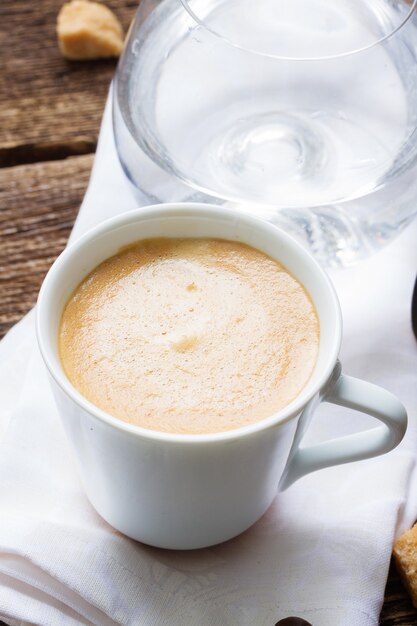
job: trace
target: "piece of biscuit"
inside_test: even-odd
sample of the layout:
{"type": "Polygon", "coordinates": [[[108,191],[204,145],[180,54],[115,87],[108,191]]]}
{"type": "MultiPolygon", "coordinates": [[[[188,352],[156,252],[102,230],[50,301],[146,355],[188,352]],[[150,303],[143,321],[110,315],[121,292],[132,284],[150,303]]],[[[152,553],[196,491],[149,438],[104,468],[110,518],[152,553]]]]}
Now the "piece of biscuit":
{"type": "Polygon", "coordinates": [[[410,595],[413,604],[417,609],[417,524],[402,534],[394,544],[393,553],[394,560],[399,573],[410,595]]]}
{"type": "Polygon", "coordinates": [[[85,0],[72,0],[62,6],[57,19],[57,31],[59,47],[62,53],[66,58],[74,60],[84,60],[120,56],[123,46],[123,29],[118,19],[109,8],[102,4],[85,0]]]}

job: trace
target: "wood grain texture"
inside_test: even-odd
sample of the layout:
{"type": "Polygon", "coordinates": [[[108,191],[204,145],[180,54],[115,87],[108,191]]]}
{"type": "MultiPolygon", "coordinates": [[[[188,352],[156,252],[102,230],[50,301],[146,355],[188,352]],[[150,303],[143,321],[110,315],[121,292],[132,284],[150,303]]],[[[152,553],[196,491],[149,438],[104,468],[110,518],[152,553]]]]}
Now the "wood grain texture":
{"type": "MultiPolygon", "coordinates": [[[[62,4],[61,0],[0,0],[0,49],[2,53],[0,76],[0,167],[93,152],[95,148],[99,121],[102,114],[103,104],[116,64],[115,60],[84,62],[66,61],[59,52],[55,32],[57,12],[62,4]]],[[[108,0],[107,5],[114,9],[126,31],[134,14],[138,0],[108,0]]]]}
{"type": "Polygon", "coordinates": [[[417,626],[417,611],[413,606],[410,599],[403,586],[393,562],[391,564],[385,594],[385,599],[380,618],[380,626],[417,626]]]}
{"type": "Polygon", "coordinates": [[[34,305],[42,279],[52,262],[65,246],[87,184],[91,167],[93,156],[87,155],[58,161],[18,166],[0,169],[0,337],[14,323],[18,320],[34,305]]]}

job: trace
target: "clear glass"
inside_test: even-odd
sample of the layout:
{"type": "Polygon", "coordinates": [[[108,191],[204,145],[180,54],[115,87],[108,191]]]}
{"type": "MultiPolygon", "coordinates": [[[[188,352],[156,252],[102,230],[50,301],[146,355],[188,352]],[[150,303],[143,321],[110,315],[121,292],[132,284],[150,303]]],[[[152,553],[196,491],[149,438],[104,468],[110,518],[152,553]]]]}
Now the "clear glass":
{"type": "Polygon", "coordinates": [[[124,170],[136,188],[150,201],[208,201],[238,207],[271,220],[301,238],[321,261],[329,266],[346,265],[363,258],[395,237],[417,213],[417,23],[415,3],[392,0],[141,0],[116,76],[113,109],[116,145],[124,170]]]}

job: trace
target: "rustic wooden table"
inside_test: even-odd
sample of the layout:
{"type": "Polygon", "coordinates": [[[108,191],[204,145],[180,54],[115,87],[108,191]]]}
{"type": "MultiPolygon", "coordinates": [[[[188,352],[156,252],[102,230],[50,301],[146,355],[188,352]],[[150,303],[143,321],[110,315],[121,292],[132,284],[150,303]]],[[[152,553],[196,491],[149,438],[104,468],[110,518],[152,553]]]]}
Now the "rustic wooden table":
{"type": "MultiPolygon", "coordinates": [[[[2,54],[0,75],[0,337],[33,306],[43,277],[52,262],[65,245],[87,185],[108,85],[115,68],[115,61],[79,63],[66,61],[58,53],[55,36],[55,19],[62,0],[0,0],[0,47],[2,54]]],[[[381,626],[416,626],[417,611],[413,608],[393,567],[391,566],[381,618],[381,626]]],[[[115,10],[126,29],[137,6],[136,0],[109,0],[108,4],[115,10]]]]}

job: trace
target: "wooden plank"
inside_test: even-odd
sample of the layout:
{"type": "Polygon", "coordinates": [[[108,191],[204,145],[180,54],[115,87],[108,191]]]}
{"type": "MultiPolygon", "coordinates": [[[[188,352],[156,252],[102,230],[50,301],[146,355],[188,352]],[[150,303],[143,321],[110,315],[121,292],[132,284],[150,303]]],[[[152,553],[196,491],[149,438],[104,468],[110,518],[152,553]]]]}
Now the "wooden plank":
{"type": "Polygon", "coordinates": [[[384,604],[381,612],[380,621],[380,626],[416,626],[417,622],[417,611],[413,606],[409,597],[405,590],[393,563],[391,563],[385,594],[384,604]]]}
{"type": "MultiPolygon", "coordinates": [[[[58,49],[55,31],[57,14],[63,0],[0,0],[0,47],[2,54],[0,77],[0,167],[65,157],[69,155],[89,153],[95,149],[99,124],[108,87],[116,66],[116,60],[84,62],[72,62],[64,59],[58,49]]],[[[109,0],[106,4],[114,9],[126,31],[137,6],[137,0],[109,0]]]]}
{"type": "Polygon", "coordinates": [[[52,262],[65,246],[88,182],[93,156],[87,155],[54,162],[47,162],[0,169],[0,337],[34,305],[40,285],[45,274],[52,262]]]}

